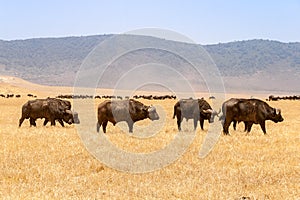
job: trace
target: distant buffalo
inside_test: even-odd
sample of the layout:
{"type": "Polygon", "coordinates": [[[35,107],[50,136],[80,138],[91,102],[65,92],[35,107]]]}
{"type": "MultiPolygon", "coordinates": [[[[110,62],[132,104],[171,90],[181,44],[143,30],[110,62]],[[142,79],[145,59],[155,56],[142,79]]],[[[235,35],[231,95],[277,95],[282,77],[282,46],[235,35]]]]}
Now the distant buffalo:
{"type": "Polygon", "coordinates": [[[112,123],[114,125],[119,122],[123,121],[127,122],[129,128],[129,132],[132,133],[133,131],[133,126],[134,122],[142,120],[148,118],[151,120],[158,120],[159,116],[156,111],[155,107],[151,106],[147,106],[140,102],[132,99],[128,100],[117,100],[113,101],[107,100],[99,104],[98,109],[98,114],[97,131],[98,133],[101,126],[103,127],[103,132],[106,133],[106,129],[108,121],[112,123]]]}
{"type": "Polygon", "coordinates": [[[164,95],[160,96],[154,95],[156,96],[150,95],[134,95],[133,98],[136,99],[141,99],[139,98],[150,100],[159,100],[172,99],[176,99],[176,96],[174,95],[164,95]]]}
{"type": "Polygon", "coordinates": [[[36,95],[31,94],[27,94],[28,97],[36,97],[36,95]]]}
{"type": "Polygon", "coordinates": [[[238,122],[242,121],[246,123],[247,132],[250,132],[253,124],[260,124],[262,130],[264,134],[266,134],[266,130],[265,123],[266,120],[270,120],[276,123],[281,122],[285,119],[281,116],[281,110],[279,109],[274,108],[270,107],[267,103],[261,100],[257,99],[240,99],[230,107],[229,105],[225,111],[224,116],[223,131],[225,135],[228,135],[229,133],[228,129],[232,121],[233,122],[238,122]]]}
{"type": "Polygon", "coordinates": [[[298,95],[288,96],[282,96],[284,97],[277,96],[275,97],[274,95],[270,95],[268,98],[269,101],[273,101],[284,100],[300,100],[300,96],[299,95],[297,96],[298,95]]]}
{"type": "Polygon", "coordinates": [[[218,114],[215,110],[213,110],[207,101],[203,99],[180,99],[174,106],[174,110],[173,119],[174,119],[176,115],[177,119],[177,124],[179,132],[181,129],[181,123],[184,117],[186,120],[191,119],[195,120],[194,121],[194,128],[196,131],[198,120],[200,121],[200,126],[203,131],[204,127],[204,120],[208,120],[210,124],[211,123],[214,122],[214,117],[219,115],[218,114]]]}
{"type": "Polygon", "coordinates": [[[36,119],[41,118],[45,118],[44,126],[45,125],[46,125],[49,120],[51,123],[51,125],[55,125],[55,120],[58,120],[61,125],[64,126],[63,121],[64,121],[69,124],[75,123],[79,123],[78,115],[77,113],[73,113],[71,110],[67,109],[65,105],[59,100],[49,98],[47,99],[41,99],[31,100],[26,103],[22,106],[22,115],[19,121],[19,126],[20,128],[22,124],[25,119],[29,119],[30,122],[30,126],[36,126],[36,119]]]}

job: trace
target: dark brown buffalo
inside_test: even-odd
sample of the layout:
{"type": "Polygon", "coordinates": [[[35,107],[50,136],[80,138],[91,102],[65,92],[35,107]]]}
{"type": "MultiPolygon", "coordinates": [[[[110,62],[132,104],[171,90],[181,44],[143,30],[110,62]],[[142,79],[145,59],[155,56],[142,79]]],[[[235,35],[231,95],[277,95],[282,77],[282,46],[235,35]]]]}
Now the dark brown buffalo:
{"type": "MultiPolygon", "coordinates": [[[[58,99],[59,98],[52,98],[48,97],[46,100],[50,102],[53,101],[57,101],[52,103],[55,105],[57,103],[61,110],[71,110],[71,105],[70,101],[58,99]]],[[[74,123],[78,123],[78,124],[80,123],[78,117],[78,113],[74,112],[73,111],[73,116],[74,120],[77,120],[76,122],[74,121],[74,123]]],[[[57,119],[59,123],[63,126],[64,126],[64,124],[63,119],[57,119]]],[[[43,124],[45,127],[46,125],[49,121],[46,117],[45,120],[43,124]]],[[[45,100],[43,99],[38,99],[41,100],[45,100]]],[[[30,121],[32,121],[31,118],[30,121]]]]}
{"type": "Polygon", "coordinates": [[[276,123],[278,122],[282,122],[283,120],[280,109],[273,108],[271,107],[265,102],[261,100],[257,99],[240,99],[240,100],[231,106],[227,107],[225,112],[224,113],[224,117],[223,130],[224,134],[228,135],[229,133],[228,129],[230,125],[230,123],[235,121],[238,122],[242,121],[246,123],[247,131],[248,132],[250,132],[253,124],[260,124],[262,131],[266,134],[265,122],[266,120],[270,120],[276,123]]]}
{"type": "MultiPolygon", "coordinates": [[[[59,107],[61,108],[59,109],[66,110],[71,110],[71,102],[69,101],[56,98],[51,98],[49,97],[45,100],[50,101],[55,101],[57,102],[59,107]]],[[[78,117],[78,113],[77,112],[73,112],[74,123],[79,124],[80,122],[78,117]]],[[[64,126],[63,120],[61,119],[57,119],[62,126],[64,126]]],[[[43,124],[45,127],[46,125],[46,124],[50,121],[47,119],[46,118],[43,124]]]]}
{"type": "Polygon", "coordinates": [[[106,133],[106,128],[108,121],[112,123],[114,125],[119,122],[123,121],[127,122],[129,128],[129,132],[132,133],[133,129],[133,126],[134,122],[142,120],[148,118],[152,120],[158,120],[159,116],[156,111],[155,107],[151,106],[147,106],[138,101],[131,99],[129,100],[117,100],[113,101],[107,100],[99,104],[98,109],[98,113],[97,132],[99,132],[100,127],[103,126],[103,132],[106,133]]]}
{"type": "Polygon", "coordinates": [[[36,126],[35,122],[37,118],[45,118],[45,121],[50,121],[51,125],[55,125],[55,120],[58,120],[63,127],[64,125],[62,121],[62,120],[69,124],[75,123],[79,123],[78,115],[73,115],[74,113],[70,110],[66,109],[60,102],[53,99],[38,99],[34,100],[31,100],[26,103],[22,106],[22,115],[19,121],[19,127],[20,127],[25,119],[29,119],[30,123],[30,126],[36,126]]]}
{"type": "Polygon", "coordinates": [[[202,99],[180,99],[174,106],[174,110],[173,119],[174,119],[176,115],[177,119],[178,130],[181,131],[181,123],[184,117],[186,120],[191,119],[195,120],[194,121],[194,128],[196,131],[198,121],[199,119],[201,128],[203,131],[204,120],[208,120],[210,124],[211,123],[214,122],[214,117],[218,115],[218,113],[214,110],[211,107],[206,100],[202,99]]]}

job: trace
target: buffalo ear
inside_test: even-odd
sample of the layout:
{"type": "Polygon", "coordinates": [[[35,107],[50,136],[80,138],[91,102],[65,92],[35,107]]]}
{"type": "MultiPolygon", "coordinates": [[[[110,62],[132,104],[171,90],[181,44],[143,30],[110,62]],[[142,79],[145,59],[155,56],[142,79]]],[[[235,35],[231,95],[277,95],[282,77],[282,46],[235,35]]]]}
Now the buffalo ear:
{"type": "Polygon", "coordinates": [[[144,112],[148,112],[148,109],[151,107],[149,106],[145,106],[147,107],[143,107],[142,109],[144,112]]]}

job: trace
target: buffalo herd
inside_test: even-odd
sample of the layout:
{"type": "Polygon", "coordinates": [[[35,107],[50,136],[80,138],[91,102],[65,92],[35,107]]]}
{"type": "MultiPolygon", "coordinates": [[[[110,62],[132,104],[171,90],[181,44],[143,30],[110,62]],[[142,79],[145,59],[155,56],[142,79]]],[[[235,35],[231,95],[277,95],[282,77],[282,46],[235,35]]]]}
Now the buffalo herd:
{"type": "MultiPolygon", "coordinates": [[[[21,96],[20,94],[14,94],[8,93],[10,94],[0,94],[0,97],[7,98],[15,98],[13,97],[18,98],[22,97],[21,96]]],[[[27,94],[28,97],[31,97],[36,98],[38,96],[31,94],[27,94]]]]}
{"type": "MultiPolygon", "coordinates": [[[[69,99],[106,99],[112,99],[123,100],[123,99],[127,100],[131,97],[127,96],[123,97],[124,96],[108,95],[94,95],[96,96],[90,95],[78,95],[70,94],[68,95],[60,95],[56,96],[56,98],[69,99]]],[[[174,95],[135,95],[134,94],[133,99],[139,99],[156,100],[161,100],[172,99],[176,99],[176,96],[174,95]]]]}
{"type": "MultiPolygon", "coordinates": [[[[199,120],[200,123],[200,127],[203,131],[204,121],[206,120],[210,123],[214,123],[214,118],[218,117],[223,126],[223,131],[224,135],[229,135],[229,127],[232,122],[235,131],[237,123],[243,122],[245,126],[244,131],[248,133],[250,132],[253,124],[259,124],[264,134],[267,134],[265,121],[270,120],[276,123],[281,122],[284,120],[281,114],[281,110],[270,106],[264,101],[257,99],[232,98],[226,101],[222,104],[222,108],[218,111],[214,110],[204,98],[198,99],[191,99],[181,99],[175,103],[174,108],[173,119],[177,118],[177,126],[179,131],[181,131],[181,123],[183,119],[187,120],[192,119],[194,126],[195,131],[199,120]],[[222,116],[220,114],[222,110],[222,116]]],[[[136,100],[138,98],[151,99],[155,99],[155,96],[135,96],[135,100],[128,97],[124,99],[115,97],[115,100],[105,100],[99,104],[97,112],[97,124],[96,129],[98,133],[102,125],[103,132],[106,133],[106,128],[109,121],[114,125],[119,122],[124,121],[126,122],[129,128],[129,132],[133,133],[133,124],[138,121],[146,119],[155,120],[159,120],[159,116],[155,107],[146,105],[136,100]]],[[[51,125],[55,125],[55,121],[58,121],[64,127],[64,122],[68,124],[78,124],[80,123],[77,112],[71,110],[71,105],[70,101],[57,98],[49,98],[30,100],[22,106],[22,113],[19,122],[19,128],[25,119],[29,119],[30,126],[36,126],[36,119],[40,118],[45,119],[44,126],[50,121],[51,125]]],[[[176,99],[176,97],[171,95],[164,95],[157,99],[176,99]]],[[[89,96],[84,96],[84,98],[93,98],[89,96]]],[[[62,98],[67,96],[58,96],[62,98]]],[[[74,96],[68,96],[68,97],[74,98],[74,96]]]]}
{"type": "Polygon", "coordinates": [[[268,99],[267,100],[271,101],[286,100],[300,100],[300,95],[286,96],[280,96],[282,97],[278,96],[270,95],[268,99]]]}
{"type": "Polygon", "coordinates": [[[220,111],[218,112],[212,109],[208,102],[203,99],[183,99],[178,101],[174,106],[174,111],[173,118],[177,117],[177,123],[179,132],[181,129],[181,123],[184,118],[194,120],[194,129],[196,129],[198,121],[200,122],[200,126],[203,131],[203,126],[204,120],[208,120],[210,123],[214,122],[214,117],[219,116],[219,119],[222,123],[223,127],[223,132],[225,135],[229,135],[229,127],[232,121],[233,123],[234,131],[236,128],[236,124],[240,122],[244,122],[245,126],[244,130],[248,133],[250,132],[253,124],[259,124],[264,134],[266,134],[265,120],[270,120],[276,123],[281,122],[284,120],[281,114],[281,110],[279,109],[270,107],[267,103],[261,100],[257,99],[244,99],[232,98],[226,101],[222,105],[222,114],[220,117],[220,111]]]}

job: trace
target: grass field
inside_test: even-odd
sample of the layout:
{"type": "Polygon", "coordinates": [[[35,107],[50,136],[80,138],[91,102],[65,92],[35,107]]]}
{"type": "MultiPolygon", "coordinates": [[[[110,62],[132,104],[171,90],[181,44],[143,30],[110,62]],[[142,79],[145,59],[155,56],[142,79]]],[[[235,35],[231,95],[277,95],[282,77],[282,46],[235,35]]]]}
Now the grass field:
{"type": "MultiPolygon", "coordinates": [[[[281,108],[284,121],[277,124],[268,121],[266,126],[268,134],[264,135],[258,125],[254,125],[250,134],[246,136],[242,124],[238,125],[238,130],[234,131],[231,126],[230,130],[231,136],[222,135],[211,153],[202,160],[199,156],[199,150],[207,133],[209,125],[206,121],[204,132],[198,127],[195,138],[184,154],[173,163],[159,170],[153,172],[137,174],[122,172],[104,165],[89,153],[80,138],[78,131],[81,127],[90,126],[91,130],[95,130],[94,118],[89,125],[84,123],[95,113],[83,113],[88,103],[87,99],[74,102],[82,108],[79,117],[82,123],[78,126],[68,125],[64,128],[59,125],[53,127],[49,126],[43,127],[42,120],[37,120],[37,128],[29,127],[28,120],[24,121],[23,126],[18,129],[18,123],[21,113],[21,107],[29,98],[10,99],[0,98],[0,139],[1,143],[0,152],[0,199],[50,199],[54,198],[65,199],[241,199],[246,196],[252,199],[300,199],[300,139],[299,135],[300,125],[300,101],[288,101],[268,102],[271,106],[281,108]]],[[[108,125],[107,138],[119,148],[132,152],[147,153],[156,151],[167,146],[177,133],[176,121],[172,119],[174,100],[165,101],[141,101],[147,104],[160,105],[166,116],[164,125],[157,134],[149,138],[141,139],[134,137],[130,137],[117,126],[108,125]]],[[[19,88],[1,85],[1,92],[7,90],[13,92],[28,93],[19,88]]],[[[143,126],[149,127],[150,121],[146,120],[135,124],[134,131],[143,126]]],[[[96,105],[102,100],[97,100],[96,105]]]]}

